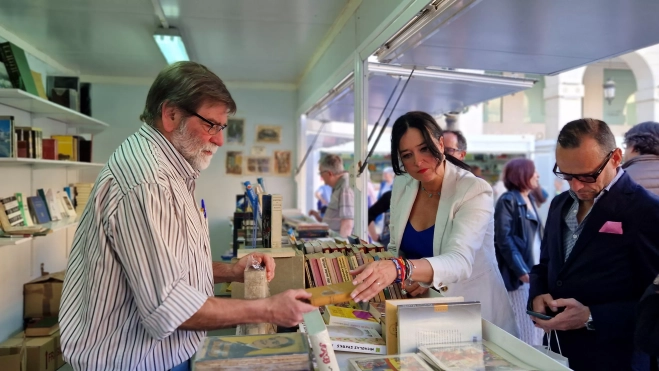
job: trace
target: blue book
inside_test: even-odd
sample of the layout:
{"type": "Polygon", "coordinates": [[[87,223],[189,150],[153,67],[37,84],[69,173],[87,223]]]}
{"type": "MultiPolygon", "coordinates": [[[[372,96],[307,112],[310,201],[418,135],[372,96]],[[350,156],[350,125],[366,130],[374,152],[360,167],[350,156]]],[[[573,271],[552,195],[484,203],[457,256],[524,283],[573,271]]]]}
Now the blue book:
{"type": "Polygon", "coordinates": [[[0,158],[9,158],[14,157],[14,117],[12,116],[0,116],[0,158]]]}
{"type": "Polygon", "coordinates": [[[35,218],[38,224],[42,224],[50,222],[51,220],[49,216],[48,209],[44,201],[41,197],[37,196],[33,196],[27,198],[30,211],[35,218]]]}

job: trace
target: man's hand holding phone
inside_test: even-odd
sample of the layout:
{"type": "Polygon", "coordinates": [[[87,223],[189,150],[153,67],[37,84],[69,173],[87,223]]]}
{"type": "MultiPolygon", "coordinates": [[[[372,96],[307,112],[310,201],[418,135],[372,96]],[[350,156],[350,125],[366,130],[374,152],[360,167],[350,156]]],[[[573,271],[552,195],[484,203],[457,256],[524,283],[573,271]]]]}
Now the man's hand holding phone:
{"type": "Polygon", "coordinates": [[[551,330],[569,330],[583,328],[590,317],[590,309],[574,299],[559,299],[553,300],[550,294],[540,295],[533,299],[533,312],[551,317],[551,319],[540,319],[539,316],[531,316],[535,326],[541,328],[547,332],[551,330]],[[559,308],[564,310],[557,314],[553,314],[559,311],[559,308]],[[547,312],[546,308],[551,310],[551,312],[547,312]]]}

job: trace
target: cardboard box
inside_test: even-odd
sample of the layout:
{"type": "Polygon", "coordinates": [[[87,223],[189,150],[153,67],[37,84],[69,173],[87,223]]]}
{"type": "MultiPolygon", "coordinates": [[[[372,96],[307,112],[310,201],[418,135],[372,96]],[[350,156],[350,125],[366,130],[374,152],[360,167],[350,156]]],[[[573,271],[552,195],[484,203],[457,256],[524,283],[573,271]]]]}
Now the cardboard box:
{"type": "MultiPolygon", "coordinates": [[[[292,257],[287,257],[275,258],[276,267],[275,268],[275,278],[269,283],[270,295],[274,295],[285,291],[289,289],[305,289],[304,257],[301,252],[296,251],[296,256],[292,257]]],[[[235,282],[231,284],[231,297],[240,299],[244,298],[244,284],[235,282]]]]}
{"type": "MultiPolygon", "coordinates": [[[[41,337],[37,338],[25,338],[25,344],[26,366],[25,371],[56,371],[55,343],[53,337],[41,337]]],[[[23,345],[23,338],[13,337],[0,344],[0,356],[20,354],[21,348],[23,345]]],[[[4,371],[5,367],[0,367],[0,369],[4,371]]]]}
{"type": "MultiPolygon", "coordinates": [[[[58,331],[48,337],[53,338],[54,346],[55,370],[57,370],[66,364],[63,358],[63,354],[61,349],[60,336],[60,331],[58,331]]],[[[11,337],[14,338],[18,338],[22,339],[24,336],[24,332],[22,331],[11,337]]],[[[5,369],[0,368],[1,371],[5,369]]]]}
{"type": "MultiPolygon", "coordinates": [[[[13,351],[17,351],[19,353],[14,354],[0,355],[0,370],[7,371],[26,371],[26,352],[21,353],[20,349],[13,349],[13,351]]],[[[10,352],[4,348],[0,348],[0,354],[7,353],[10,352]]]]}
{"type": "Polygon", "coordinates": [[[46,275],[29,282],[24,285],[24,318],[58,317],[65,272],[63,271],[46,275]]]}

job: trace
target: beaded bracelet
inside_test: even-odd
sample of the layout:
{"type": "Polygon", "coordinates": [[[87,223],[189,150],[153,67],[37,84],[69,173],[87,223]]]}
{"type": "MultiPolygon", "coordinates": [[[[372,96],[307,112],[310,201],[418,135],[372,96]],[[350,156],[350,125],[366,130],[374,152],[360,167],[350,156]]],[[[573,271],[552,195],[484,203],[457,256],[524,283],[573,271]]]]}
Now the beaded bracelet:
{"type": "Polygon", "coordinates": [[[402,282],[402,268],[398,260],[396,259],[392,259],[391,261],[393,262],[396,268],[397,273],[397,277],[395,281],[393,282],[398,283],[402,282]]]}

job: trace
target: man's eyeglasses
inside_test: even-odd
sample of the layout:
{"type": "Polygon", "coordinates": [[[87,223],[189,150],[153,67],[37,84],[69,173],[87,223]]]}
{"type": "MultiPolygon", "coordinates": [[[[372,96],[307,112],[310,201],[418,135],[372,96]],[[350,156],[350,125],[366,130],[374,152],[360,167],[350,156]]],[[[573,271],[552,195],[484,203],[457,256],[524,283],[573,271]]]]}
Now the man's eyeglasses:
{"type": "Polygon", "coordinates": [[[225,124],[218,124],[214,123],[195,112],[191,110],[185,109],[184,108],[185,111],[194,116],[195,116],[203,121],[210,126],[208,130],[209,135],[214,135],[218,133],[220,131],[226,128],[228,126],[225,124]]]}
{"type": "Polygon", "coordinates": [[[600,166],[595,172],[588,174],[573,174],[565,173],[558,171],[558,167],[556,163],[553,169],[553,173],[559,178],[564,180],[569,181],[576,179],[581,182],[586,183],[595,183],[597,179],[611,158],[616,149],[614,149],[607,155],[603,162],[600,166]]]}
{"type": "Polygon", "coordinates": [[[444,153],[449,155],[453,156],[456,152],[463,151],[463,150],[456,148],[446,147],[445,145],[444,149],[444,153]]]}

